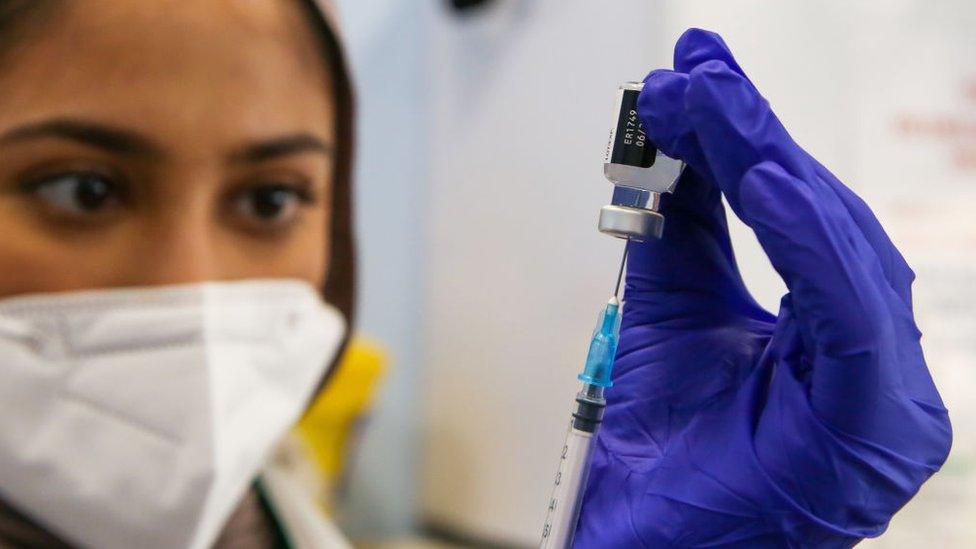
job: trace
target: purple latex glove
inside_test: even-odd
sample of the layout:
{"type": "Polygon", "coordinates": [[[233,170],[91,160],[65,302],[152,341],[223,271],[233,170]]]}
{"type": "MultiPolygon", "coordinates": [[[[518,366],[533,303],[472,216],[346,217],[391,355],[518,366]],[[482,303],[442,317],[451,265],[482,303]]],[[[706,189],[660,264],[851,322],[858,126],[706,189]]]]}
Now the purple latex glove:
{"type": "Polygon", "coordinates": [[[667,153],[689,164],[674,195],[661,199],[666,222],[662,240],[631,246],[620,343],[603,426],[599,435],[575,547],[850,547],[862,538],[881,535],[893,515],[945,461],[952,439],[947,412],[927,370],[913,317],[910,286],[915,276],[865,203],[794,142],[716,34],[692,28],[679,39],[675,49],[675,71],[657,70],[647,76],[638,109],[651,140],[667,153]],[[759,307],[745,288],[734,259],[719,193],[725,194],[734,212],[750,226],[789,290],[776,317],[759,307]]]}

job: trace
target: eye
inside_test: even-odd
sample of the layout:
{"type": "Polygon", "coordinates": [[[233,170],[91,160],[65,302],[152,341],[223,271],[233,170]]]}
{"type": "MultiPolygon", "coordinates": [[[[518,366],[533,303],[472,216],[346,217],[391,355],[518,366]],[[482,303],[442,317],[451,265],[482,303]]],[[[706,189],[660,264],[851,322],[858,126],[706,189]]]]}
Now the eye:
{"type": "Polygon", "coordinates": [[[248,226],[261,229],[266,228],[275,229],[289,225],[295,221],[299,215],[302,206],[313,201],[308,190],[301,186],[282,184],[265,184],[250,187],[237,194],[233,200],[233,213],[248,226]]]}
{"type": "Polygon", "coordinates": [[[77,217],[100,214],[120,204],[120,187],[110,177],[94,172],[74,172],[56,175],[33,181],[27,186],[27,190],[52,210],[59,213],[77,217]]]}

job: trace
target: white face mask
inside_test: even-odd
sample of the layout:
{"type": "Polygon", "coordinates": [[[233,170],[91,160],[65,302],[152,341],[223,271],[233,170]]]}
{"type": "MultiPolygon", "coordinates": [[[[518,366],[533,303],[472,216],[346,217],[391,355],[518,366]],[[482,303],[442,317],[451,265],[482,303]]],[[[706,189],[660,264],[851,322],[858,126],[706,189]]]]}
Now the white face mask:
{"type": "Polygon", "coordinates": [[[123,289],[18,297],[0,302],[0,497],[72,543],[99,548],[200,548],[210,546],[278,440],[299,417],[339,347],[346,326],[337,310],[325,304],[312,286],[296,281],[245,281],[140,289],[123,289]]]}

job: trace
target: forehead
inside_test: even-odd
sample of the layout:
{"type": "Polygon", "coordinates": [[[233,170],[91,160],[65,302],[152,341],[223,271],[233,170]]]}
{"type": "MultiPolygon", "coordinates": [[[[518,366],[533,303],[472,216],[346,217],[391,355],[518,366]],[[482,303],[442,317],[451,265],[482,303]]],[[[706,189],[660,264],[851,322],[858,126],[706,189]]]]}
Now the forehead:
{"type": "Polygon", "coordinates": [[[41,22],[31,20],[19,39],[3,54],[0,69],[0,127],[50,116],[76,116],[129,126],[154,134],[168,134],[176,140],[207,140],[215,142],[300,130],[330,135],[334,116],[328,74],[319,45],[297,1],[185,0],[155,0],[147,3],[128,0],[77,0],[58,4],[41,22]]]}

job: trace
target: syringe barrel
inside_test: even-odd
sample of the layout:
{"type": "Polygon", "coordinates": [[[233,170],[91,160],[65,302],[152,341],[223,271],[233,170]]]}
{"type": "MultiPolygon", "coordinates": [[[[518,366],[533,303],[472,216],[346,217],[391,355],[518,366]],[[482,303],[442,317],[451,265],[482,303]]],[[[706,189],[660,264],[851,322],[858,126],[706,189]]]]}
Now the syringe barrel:
{"type": "Polygon", "coordinates": [[[576,400],[577,404],[561,455],[553,490],[548,506],[540,549],[571,549],[578,521],[582,498],[587,483],[594,442],[599,428],[605,403],[602,387],[584,384],[583,390],[578,394],[576,400]]]}

